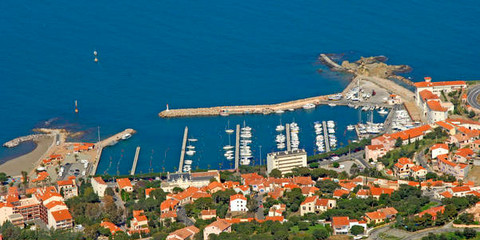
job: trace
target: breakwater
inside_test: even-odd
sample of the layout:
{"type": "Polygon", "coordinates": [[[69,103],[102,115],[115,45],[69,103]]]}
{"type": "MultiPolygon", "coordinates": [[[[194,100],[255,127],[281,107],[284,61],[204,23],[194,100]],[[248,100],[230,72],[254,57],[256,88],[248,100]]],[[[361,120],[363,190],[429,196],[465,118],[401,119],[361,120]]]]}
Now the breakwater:
{"type": "Polygon", "coordinates": [[[30,135],[19,137],[4,143],[3,146],[5,147],[12,148],[18,146],[20,143],[29,141],[33,141],[37,140],[41,137],[48,136],[45,134],[32,134],[30,135]]]}

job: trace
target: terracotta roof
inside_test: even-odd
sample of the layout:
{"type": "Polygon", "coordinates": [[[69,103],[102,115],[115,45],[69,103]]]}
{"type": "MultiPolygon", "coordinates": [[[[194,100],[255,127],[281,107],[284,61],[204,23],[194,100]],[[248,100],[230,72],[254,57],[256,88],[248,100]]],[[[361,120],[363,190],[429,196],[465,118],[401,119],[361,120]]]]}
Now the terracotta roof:
{"type": "Polygon", "coordinates": [[[132,187],[132,185],[129,179],[127,178],[121,178],[116,180],[118,185],[120,189],[123,189],[127,187],[132,187]]]}
{"type": "Polygon", "coordinates": [[[411,168],[412,171],[417,172],[421,170],[426,170],[424,167],[417,165],[413,166],[411,168]]]}
{"type": "Polygon", "coordinates": [[[455,167],[456,165],[456,164],[444,158],[444,156],[440,155],[438,156],[437,157],[441,164],[442,163],[448,165],[452,167],[455,167]],[[443,157],[440,157],[441,156],[443,157]]]}
{"type": "Polygon", "coordinates": [[[109,229],[112,235],[113,235],[117,232],[119,231],[123,231],[123,230],[119,228],[119,227],[112,223],[107,221],[105,221],[101,223],[100,226],[105,228],[109,229]]]}
{"type": "Polygon", "coordinates": [[[459,192],[467,192],[471,190],[469,186],[459,186],[457,187],[453,187],[451,188],[452,192],[456,193],[459,192]]]}
{"type": "Polygon", "coordinates": [[[427,101],[427,105],[431,110],[435,111],[444,112],[448,110],[447,108],[443,107],[439,101],[435,101],[431,100],[432,101],[427,101]]]}
{"type": "Polygon", "coordinates": [[[384,147],[383,145],[379,144],[377,145],[367,145],[366,148],[368,148],[370,150],[376,150],[383,149],[384,147]]]}
{"type": "Polygon", "coordinates": [[[446,191],[445,192],[441,192],[443,193],[439,194],[446,198],[452,198],[453,196],[450,192],[446,191]]]}
{"type": "Polygon", "coordinates": [[[368,196],[369,194],[369,190],[365,189],[359,189],[359,190],[356,195],[357,196],[368,196]]]}
{"type": "Polygon", "coordinates": [[[215,215],[216,217],[216,209],[213,209],[209,210],[203,210],[201,211],[201,215],[204,216],[215,215]]]}
{"type": "Polygon", "coordinates": [[[211,190],[215,189],[216,188],[220,188],[222,191],[224,188],[223,184],[220,183],[216,181],[211,182],[208,186],[208,189],[211,190]]]}
{"type": "Polygon", "coordinates": [[[160,217],[161,219],[170,218],[176,218],[177,216],[177,215],[176,211],[168,211],[163,213],[162,213],[160,217]]]}
{"type": "Polygon", "coordinates": [[[427,213],[435,217],[439,211],[440,212],[443,213],[445,209],[445,206],[441,205],[443,206],[433,207],[431,208],[426,210],[419,213],[418,215],[421,217],[425,214],[427,214],[427,213]]]}
{"type": "Polygon", "coordinates": [[[350,191],[354,189],[356,186],[357,185],[351,182],[346,182],[348,183],[339,183],[339,184],[341,187],[346,189],[350,191]]]}
{"type": "Polygon", "coordinates": [[[371,194],[374,196],[380,196],[382,194],[389,194],[389,195],[394,192],[394,189],[386,188],[382,188],[372,187],[370,190],[371,194]]]}
{"type": "Polygon", "coordinates": [[[65,209],[66,210],[62,210],[51,212],[52,215],[55,220],[55,221],[59,222],[60,221],[72,219],[72,217],[69,211],[65,209]]]}
{"type": "Polygon", "coordinates": [[[443,121],[438,121],[440,122],[436,122],[437,125],[444,128],[448,130],[454,129],[455,127],[455,126],[450,124],[443,121]]]}
{"type": "Polygon", "coordinates": [[[320,189],[316,187],[302,187],[301,190],[302,190],[302,194],[306,195],[312,193],[314,193],[320,189]]]}
{"type": "Polygon", "coordinates": [[[449,148],[447,144],[442,143],[440,144],[435,144],[429,149],[431,150],[440,149],[444,149],[448,150],[449,148]]]}
{"type": "Polygon", "coordinates": [[[466,82],[464,81],[444,81],[440,82],[417,82],[413,84],[418,88],[423,87],[427,87],[444,86],[453,86],[466,85],[466,82]]]}
{"type": "Polygon", "coordinates": [[[300,204],[302,205],[310,203],[315,202],[318,197],[319,196],[308,196],[310,197],[306,197],[305,200],[300,204]]]}
{"type": "Polygon", "coordinates": [[[230,196],[230,201],[235,201],[233,200],[241,199],[246,201],[247,199],[244,195],[240,194],[237,194],[230,196]]]}
{"type": "Polygon", "coordinates": [[[37,182],[46,180],[49,175],[47,172],[40,172],[37,174],[37,178],[32,180],[32,182],[37,182]]]}
{"type": "Polygon", "coordinates": [[[408,158],[402,157],[403,158],[399,158],[398,161],[399,163],[403,165],[408,164],[413,164],[412,160],[408,158]]]}
{"type": "Polygon", "coordinates": [[[188,226],[190,227],[184,227],[186,228],[179,229],[171,233],[169,236],[171,235],[175,235],[179,237],[181,238],[179,239],[185,239],[190,238],[194,235],[200,232],[200,231],[197,227],[193,226],[188,226]]]}
{"type": "Polygon", "coordinates": [[[227,221],[223,219],[220,219],[218,220],[214,222],[213,222],[206,227],[213,227],[217,228],[221,231],[223,231],[231,226],[231,225],[232,224],[227,221]]]}
{"type": "Polygon", "coordinates": [[[333,196],[338,197],[340,197],[346,194],[349,194],[350,192],[346,190],[342,189],[338,189],[334,191],[333,196]]]}
{"type": "Polygon", "coordinates": [[[304,177],[294,177],[293,180],[294,183],[300,185],[310,185],[314,184],[314,182],[311,177],[307,176],[302,176],[304,177]]]}
{"type": "Polygon", "coordinates": [[[385,207],[387,208],[382,208],[377,210],[377,211],[381,211],[382,212],[388,216],[389,215],[396,215],[398,212],[395,208],[391,207],[385,207]]]}
{"type": "Polygon", "coordinates": [[[430,99],[439,99],[439,97],[431,92],[432,91],[427,90],[423,90],[419,92],[419,94],[422,100],[424,101],[430,99]]]}
{"type": "Polygon", "coordinates": [[[382,220],[386,218],[386,214],[382,212],[376,211],[374,212],[368,212],[364,214],[369,218],[373,220],[379,219],[383,219],[382,220]]]}
{"type": "Polygon", "coordinates": [[[59,186],[63,186],[74,185],[74,182],[70,179],[68,180],[63,180],[57,181],[57,185],[59,186]]]}
{"type": "Polygon", "coordinates": [[[337,227],[346,226],[350,224],[349,218],[347,217],[333,217],[332,220],[332,225],[333,227],[337,227]]]}
{"type": "Polygon", "coordinates": [[[145,191],[145,195],[148,196],[149,196],[152,191],[156,190],[156,188],[146,188],[145,191]]]}
{"type": "Polygon", "coordinates": [[[469,157],[471,157],[474,153],[472,149],[468,148],[461,148],[463,149],[458,149],[455,154],[466,158],[469,157]]]}
{"type": "Polygon", "coordinates": [[[106,184],[102,178],[100,177],[94,177],[93,179],[98,183],[103,185],[107,185],[106,184]]]}
{"type": "Polygon", "coordinates": [[[66,208],[66,204],[64,202],[60,201],[52,201],[50,202],[44,206],[48,209],[50,209],[56,206],[65,206],[66,208]]]}
{"type": "Polygon", "coordinates": [[[166,209],[173,209],[178,205],[179,201],[175,199],[171,198],[168,199],[164,201],[160,204],[160,207],[162,211],[166,209]]]}
{"type": "Polygon", "coordinates": [[[424,135],[426,131],[430,130],[432,126],[428,125],[424,125],[419,127],[413,128],[403,131],[391,134],[384,134],[384,136],[386,136],[396,139],[400,137],[403,140],[408,140],[408,138],[415,138],[424,135]]]}

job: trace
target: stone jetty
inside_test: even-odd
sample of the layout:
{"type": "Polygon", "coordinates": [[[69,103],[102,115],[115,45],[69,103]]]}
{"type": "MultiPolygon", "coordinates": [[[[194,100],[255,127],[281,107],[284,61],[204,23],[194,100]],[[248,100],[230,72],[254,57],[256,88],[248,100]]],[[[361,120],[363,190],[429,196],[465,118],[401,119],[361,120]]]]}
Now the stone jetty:
{"type": "Polygon", "coordinates": [[[4,147],[11,148],[18,146],[20,143],[29,141],[33,141],[37,140],[41,137],[48,136],[45,134],[32,134],[30,135],[24,136],[16,138],[7,142],[3,144],[4,147]]]}

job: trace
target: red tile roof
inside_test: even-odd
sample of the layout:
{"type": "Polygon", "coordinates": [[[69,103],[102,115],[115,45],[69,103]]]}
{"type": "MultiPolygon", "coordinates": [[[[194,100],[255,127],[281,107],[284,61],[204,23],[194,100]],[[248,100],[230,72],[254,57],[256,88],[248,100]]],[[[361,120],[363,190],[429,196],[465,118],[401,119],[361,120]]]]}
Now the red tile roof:
{"type": "Polygon", "coordinates": [[[72,217],[69,211],[65,209],[66,210],[62,210],[51,212],[52,215],[55,220],[55,221],[59,222],[60,221],[68,220],[72,219],[72,217]]]}
{"type": "Polygon", "coordinates": [[[431,100],[432,101],[427,101],[427,105],[431,110],[440,112],[444,112],[448,110],[447,108],[443,107],[439,101],[435,101],[431,100]]]}
{"type": "Polygon", "coordinates": [[[235,201],[233,200],[241,199],[246,201],[247,199],[244,195],[240,194],[237,194],[230,196],[230,201],[235,201]]]}
{"type": "Polygon", "coordinates": [[[349,191],[342,189],[338,189],[334,191],[333,196],[337,197],[341,197],[342,196],[350,193],[349,191]]]}
{"type": "Polygon", "coordinates": [[[116,180],[118,185],[120,189],[123,189],[127,187],[132,187],[132,185],[129,179],[127,178],[121,178],[116,180]]]}
{"type": "Polygon", "coordinates": [[[349,218],[347,217],[333,217],[332,220],[332,225],[333,227],[337,227],[346,226],[350,224],[349,218]]]}
{"type": "Polygon", "coordinates": [[[439,97],[431,92],[432,91],[427,90],[423,90],[419,92],[419,94],[421,98],[423,101],[431,99],[439,99],[439,97]]]}
{"type": "Polygon", "coordinates": [[[449,148],[447,144],[442,143],[440,144],[435,144],[429,149],[431,150],[440,149],[444,149],[448,150],[449,148]]]}
{"type": "Polygon", "coordinates": [[[98,183],[103,185],[107,185],[106,184],[102,178],[100,177],[94,177],[93,179],[98,183]]]}
{"type": "Polygon", "coordinates": [[[417,82],[413,84],[418,88],[423,87],[446,86],[453,86],[466,85],[466,82],[464,81],[443,81],[441,82],[417,82]]]}

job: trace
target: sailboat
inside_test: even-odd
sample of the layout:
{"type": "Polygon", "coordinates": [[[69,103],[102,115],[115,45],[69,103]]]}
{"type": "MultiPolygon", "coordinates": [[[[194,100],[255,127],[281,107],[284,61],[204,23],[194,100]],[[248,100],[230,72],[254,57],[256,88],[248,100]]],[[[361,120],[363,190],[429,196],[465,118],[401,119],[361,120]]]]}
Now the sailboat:
{"type": "Polygon", "coordinates": [[[231,134],[235,131],[232,129],[230,129],[229,125],[229,121],[228,119],[227,125],[227,129],[224,131],[228,134],[231,134]]]}

